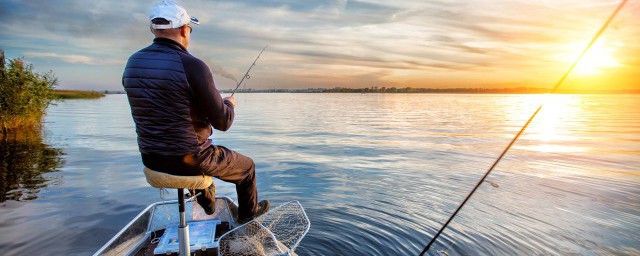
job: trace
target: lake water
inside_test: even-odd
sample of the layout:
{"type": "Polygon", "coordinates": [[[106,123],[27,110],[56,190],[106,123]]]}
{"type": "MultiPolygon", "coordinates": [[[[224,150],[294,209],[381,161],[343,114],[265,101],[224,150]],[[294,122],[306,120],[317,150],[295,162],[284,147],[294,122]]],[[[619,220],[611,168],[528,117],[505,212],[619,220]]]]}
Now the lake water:
{"type": "MultiPolygon", "coordinates": [[[[239,94],[236,120],[230,132],[214,132],[214,141],[252,157],[256,161],[259,195],[274,205],[299,199],[311,219],[311,229],[296,252],[302,255],[417,255],[542,100],[547,102],[543,110],[440,238],[431,254],[466,255],[568,255],[640,255],[640,95],[503,95],[391,94],[239,94]]],[[[1,147],[3,194],[0,210],[0,255],[88,255],[95,251],[149,204],[160,200],[158,191],[145,182],[128,104],[124,95],[109,95],[99,100],[67,100],[49,107],[42,140],[37,135],[18,143],[4,141],[1,147]]],[[[234,186],[217,180],[218,194],[236,199],[234,186]]]]}

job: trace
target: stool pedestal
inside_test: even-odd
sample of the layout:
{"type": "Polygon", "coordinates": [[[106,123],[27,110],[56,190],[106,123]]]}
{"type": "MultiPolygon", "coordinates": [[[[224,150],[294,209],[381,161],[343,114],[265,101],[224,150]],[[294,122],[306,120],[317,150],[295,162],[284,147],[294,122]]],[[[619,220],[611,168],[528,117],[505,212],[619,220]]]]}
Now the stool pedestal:
{"type": "Polygon", "coordinates": [[[186,222],[185,209],[184,189],[205,189],[213,184],[213,179],[209,176],[177,176],[155,171],[145,167],[144,172],[148,183],[154,187],[159,188],[176,188],[178,191],[179,213],[180,222],[178,228],[179,250],[179,256],[190,256],[190,250],[189,229],[186,222]]]}
{"type": "Polygon", "coordinates": [[[184,199],[184,193],[183,189],[178,189],[179,212],[180,216],[180,222],[178,230],[179,248],[179,256],[186,256],[190,255],[190,249],[189,230],[188,226],[186,222],[185,210],[184,199]]]}

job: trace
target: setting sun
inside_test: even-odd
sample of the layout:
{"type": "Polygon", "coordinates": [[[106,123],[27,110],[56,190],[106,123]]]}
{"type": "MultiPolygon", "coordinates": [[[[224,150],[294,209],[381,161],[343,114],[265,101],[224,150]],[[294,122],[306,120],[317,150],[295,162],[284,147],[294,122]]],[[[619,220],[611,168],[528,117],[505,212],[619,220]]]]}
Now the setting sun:
{"type": "MultiPolygon", "coordinates": [[[[620,65],[619,61],[614,57],[617,46],[618,47],[623,45],[619,43],[608,46],[603,43],[596,43],[585,55],[580,61],[576,67],[575,66],[574,72],[579,75],[595,75],[603,73],[605,69],[610,68],[621,66],[620,65]]],[[[567,61],[572,61],[576,58],[579,53],[575,53],[571,56],[566,58],[567,61]]],[[[580,43],[575,43],[572,48],[576,49],[580,49],[583,47],[580,43]]],[[[600,42],[605,42],[604,40],[600,42]]]]}

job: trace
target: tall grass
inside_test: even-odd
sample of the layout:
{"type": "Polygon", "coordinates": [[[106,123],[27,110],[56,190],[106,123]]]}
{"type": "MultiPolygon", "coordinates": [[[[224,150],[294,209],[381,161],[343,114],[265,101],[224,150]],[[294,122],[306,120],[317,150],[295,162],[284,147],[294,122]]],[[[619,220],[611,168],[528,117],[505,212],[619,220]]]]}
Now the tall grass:
{"type": "Polygon", "coordinates": [[[27,64],[21,59],[12,59],[6,62],[4,52],[0,49],[0,128],[2,133],[12,130],[34,128],[40,125],[43,116],[50,100],[50,95],[53,88],[57,83],[57,80],[51,71],[44,74],[34,73],[32,65],[27,64]]]}
{"type": "Polygon", "coordinates": [[[95,99],[100,98],[105,96],[105,94],[95,91],[91,91],[71,90],[53,90],[50,96],[51,99],[59,100],[70,99],[95,99]]]}

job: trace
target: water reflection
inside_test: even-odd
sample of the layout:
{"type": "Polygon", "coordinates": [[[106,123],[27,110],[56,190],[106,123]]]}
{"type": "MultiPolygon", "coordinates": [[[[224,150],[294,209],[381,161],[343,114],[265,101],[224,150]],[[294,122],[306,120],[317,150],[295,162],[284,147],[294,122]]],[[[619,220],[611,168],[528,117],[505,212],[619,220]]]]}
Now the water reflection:
{"type": "Polygon", "coordinates": [[[63,154],[62,150],[50,146],[43,142],[42,132],[38,129],[24,129],[26,130],[0,133],[0,202],[11,200],[19,201],[36,199],[41,189],[45,188],[50,184],[55,181],[55,177],[46,176],[47,173],[57,172],[59,167],[61,167],[63,162],[60,156],[63,154]]]}
{"type": "MultiPolygon", "coordinates": [[[[505,158],[445,231],[430,254],[469,255],[638,255],[640,220],[640,114],[638,95],[511,95],[369,94],[239,94],[236,120],[231,131],[214,133],[214,143],[227,146],[252,157],[257,164],[259,196],[276,204],[299,199],[310,218],[312,227],[296,252],[300,255],[417,255],[542,100],[549,99],[535,120],[505,158]]],[[[36,193],[38,200],[16,203],[7,200],[0,209],[0,255],[67,255],[91,255],[150,203],[160,200],[158,190],[149,186],[144,177],[126,95],[109,95],[96,101],[67,101],[50,107],[45,118],[47,143],[64,148],[64,166],[49,169],[61,171],[38,174],[48,187],[36,193]]],[[[217,181],[219,195],[235,198],[234,184],[217,181]]]]}

